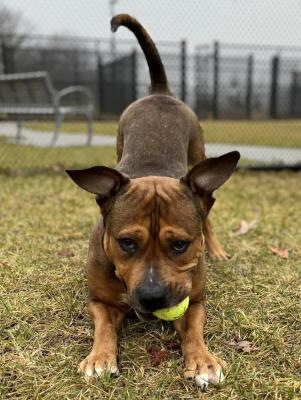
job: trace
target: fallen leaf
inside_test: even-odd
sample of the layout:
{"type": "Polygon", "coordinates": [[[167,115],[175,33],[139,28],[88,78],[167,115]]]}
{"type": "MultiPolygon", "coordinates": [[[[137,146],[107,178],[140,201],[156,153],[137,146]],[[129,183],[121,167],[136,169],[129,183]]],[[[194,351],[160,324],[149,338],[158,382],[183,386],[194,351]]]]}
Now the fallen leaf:
{"type": "Polygon", "coordinates": [[[232,233],[232,236],[236,236],[243,235],[247,233],[252,229],[253,229],[257,226],[258,222],[258,220],[252,220],[252,221],[248,223],[247,221],[243,220],[242,220],[239,227],[236,231],[232,233]]]}
{"type": "Polygon", "coordinates": [[[74,256],[75,254],[71,251],[67,249],[63,250],[62,250],[57,253],[60,257],[65,257],[69,258],[74,256]]]}
{"type": "Polygon", "coordinates": [[[233,347],[237,350],[248,354],[253,350],[254,346],[254,345],[252,342],[244,340],[237,340],[235,339],[228,342],[228,346],[229,345],[233,347]]]}
{"type": "Polygon", "coordinates": [[[170,359],[171,355],[170,351],[162,350],[159,348],[154,346],[150,346],[146,348],[147,353],[150,355],[150,361],[152,366],[157,366],[161,364],[164,361],[168,359],[170,359]]]}
{"type": "Polygon", "coordinates": [[[281,258],[288,259],[289,255],[288,250],[286,249],[282,249],[278,247],[270,246],[270,250],[275,254],[281,257],[281,258]]]}

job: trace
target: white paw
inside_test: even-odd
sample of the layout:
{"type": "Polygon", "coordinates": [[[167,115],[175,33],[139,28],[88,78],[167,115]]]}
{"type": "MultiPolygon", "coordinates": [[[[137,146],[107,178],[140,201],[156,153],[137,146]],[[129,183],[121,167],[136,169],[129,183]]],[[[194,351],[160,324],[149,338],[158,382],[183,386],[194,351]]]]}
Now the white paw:
{"type": "Polygon", "coordinates": [[[104,374],[108,374],[115,375],[115,376],[119,375],[119,371],[117,367],[115,366],[110,366],[110,365],[104,368],[101,367],[95,368],[95,372],[97,376],[100,376],[104,374]]]}
{"type": "Polygon", "coordinates": [[[206,391],[209,384],[209,379],[208,374],[204,373],[205,374],[197,375],[195,377],[195,381],[197,385],[200,389],[202,391],[206,391]]]}
{"type": "Polygon", "coordinates": [[[78,371],[83,374],[85,379],[87,382],[91,381],[94,377],[99,377],[106,374],[117,376],[119,375],[119,373],[115,359],[111,357],[103,357],[91,354],[80,363],[78,371]]]}
{"type": "Polygon", "coordinates": [[[224,375],[221,369],[214,370],[210,368],[208,368],[210,373],[206,373],[198,374],[195,377],[195,381],[200,390],[205,391],[207,390],[209,383],[213,384],[214,385],[218,385],[222,383],[225,379],[224,375]]]}

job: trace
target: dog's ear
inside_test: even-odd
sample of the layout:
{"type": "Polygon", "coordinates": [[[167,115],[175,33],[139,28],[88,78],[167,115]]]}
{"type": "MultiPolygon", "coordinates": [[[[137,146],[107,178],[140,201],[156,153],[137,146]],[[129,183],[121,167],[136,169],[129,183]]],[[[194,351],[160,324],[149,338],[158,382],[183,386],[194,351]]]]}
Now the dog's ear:
{"type": "Polygon", "coordinates": [[[204,198],[207,211],[208,213],[214,202],[214,198],[211,197],[212,193],[227,181],[234,171],[240,157],[240,152],[234,151],[225,154],[219,157],[207,159],[195,165],[181,181],[187,184],[193,192],[204,198]]]}
{"type": "Polygon", "coordinates": [[[129,182],[129,178],[121,173],[114,169],[103,166],[97,166],[86,169],[76,170],[66,170],[67,173],[76,184],[83,189],[89,192],[97,195],[97,201],[100,206],[106,199],[115,194],[119,191],[122,186],[129,182]]]}

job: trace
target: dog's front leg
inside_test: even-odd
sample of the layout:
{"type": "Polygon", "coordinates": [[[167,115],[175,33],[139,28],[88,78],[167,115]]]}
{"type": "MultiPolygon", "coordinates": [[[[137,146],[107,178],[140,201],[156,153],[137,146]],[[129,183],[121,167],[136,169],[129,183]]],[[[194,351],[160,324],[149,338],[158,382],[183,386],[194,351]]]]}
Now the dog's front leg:
{"type": "Polygon", "coordinates": [[[181,336],[182,344],[182,348],[185,364],[184,377],[188,379],[195,379],[196,384],[203,390],[206,390],[209,383],[218,384],[223,381],[224,377],[221,367],[226,365],[223,361],[209,353],[203,339],[203,329],[206,322],[206,316],[204,303],[200,303],[195,303],[190,305],[185,315],[180,319],[174,322],[175,327],[181,336]]]}
{"type": "Polygon", "coordinates": [[[89,312],[93,320],[95,328],[93,348],[90,353],[79,365],[79,370],[84,373],[86,380],[90,381],[93,377],[98,376],[105,372],[112,374],[118,374],[117,361],[117,333],[120,327],[125,314],[116,308],[97,301],[90,301],[89,306],[89,312]]]}

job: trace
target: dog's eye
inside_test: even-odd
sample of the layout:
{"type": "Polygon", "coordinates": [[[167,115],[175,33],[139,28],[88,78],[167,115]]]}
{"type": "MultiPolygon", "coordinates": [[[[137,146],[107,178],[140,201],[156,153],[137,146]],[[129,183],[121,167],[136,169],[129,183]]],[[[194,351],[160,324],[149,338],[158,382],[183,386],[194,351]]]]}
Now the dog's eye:
{"type": "Polygon", "coordinates": [[[122,250],[130,254],[133,254],[137,249],[137,244],[133,239],[127,238],[121,238],[123,239],[118,239],[119,246],[120,246],[122,250]]]}
{"type": "Polygon", "coordinates": [[[171,244],[171,251],[178,254],[184,253],[188,248],[190,244],[190,242],[184,241],[176,241],[171,244]]]}

